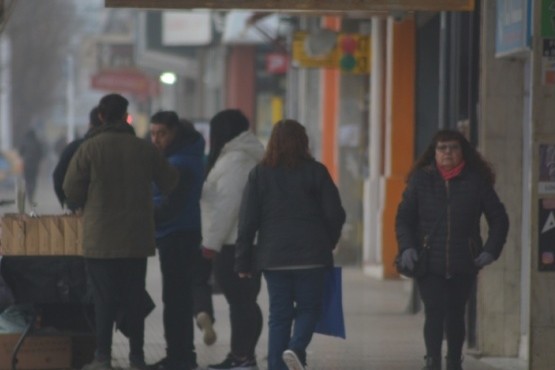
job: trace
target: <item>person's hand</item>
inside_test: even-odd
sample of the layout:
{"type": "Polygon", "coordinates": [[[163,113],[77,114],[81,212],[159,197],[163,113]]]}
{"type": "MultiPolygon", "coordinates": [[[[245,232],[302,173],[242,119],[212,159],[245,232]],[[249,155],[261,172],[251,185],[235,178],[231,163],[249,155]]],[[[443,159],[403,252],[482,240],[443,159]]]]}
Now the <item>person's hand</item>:
{"type": "Polygon", "coordinates": [[[238,274],[240,278],[252,278],[252,274],[251,273],[239,272],[238,274]]]}
{"type": "Polygon", "coordinates": [[[415,248],[409,248],[404,251],[401,255],[401,265],[410,271],[413,271],[418,260],[418,254],[415,248]]]}
{"type": "Polygon", "coordinates": [[[482,251],[474,261],[475,266],[479,268],[482,268],[490,264],[494,261],[494,257],[491,253],[484,251],[483,253],[482,251]]]}
{"type": "Polygon", "coordinates": [[[216,256],[218,252],[212,249],[211,249],[204,246],[201,248],[202,256],[207,259],[212,259],[216,256]]]}

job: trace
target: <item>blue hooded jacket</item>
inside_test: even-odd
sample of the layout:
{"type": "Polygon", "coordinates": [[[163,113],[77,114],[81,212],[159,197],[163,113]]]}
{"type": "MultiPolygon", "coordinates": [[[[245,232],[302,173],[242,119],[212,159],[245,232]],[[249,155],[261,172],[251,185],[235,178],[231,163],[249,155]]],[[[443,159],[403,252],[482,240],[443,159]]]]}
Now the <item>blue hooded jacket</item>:
{"type": "Polygon", "coordinates": [[[205,142],[201,134],[194,130],[183,129],[179,130],[173,142],[164,154],[172,166],[178,169],[180,174],[179,184],[169,197],[163,195],[155,185],[153,185],[153,198],[155,209],[156,239],[162,238],[174,232],[183,231],[196,231],[201,232],[200,199],[204,177],[204,158],[205,142]]]}

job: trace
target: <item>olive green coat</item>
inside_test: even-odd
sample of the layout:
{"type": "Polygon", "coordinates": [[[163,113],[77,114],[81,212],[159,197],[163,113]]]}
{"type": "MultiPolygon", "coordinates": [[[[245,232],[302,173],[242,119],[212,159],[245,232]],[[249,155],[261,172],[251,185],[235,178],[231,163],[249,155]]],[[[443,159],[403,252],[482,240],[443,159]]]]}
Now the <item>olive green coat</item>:
{"type": "Polygon", "coordinates": [[[83,255],[88,258],[142,258],[153,255],[155,251],[155,244],[152,193],[152,183],[156,183],[163,193],[169,194],[177,184],[179,174],[150,143],[135,136],[133,129],[125,123],[103,125],[91,132],[88,139],[81,145],[71,161],[62,187],[70,203],[83,207],[83,255]]]}

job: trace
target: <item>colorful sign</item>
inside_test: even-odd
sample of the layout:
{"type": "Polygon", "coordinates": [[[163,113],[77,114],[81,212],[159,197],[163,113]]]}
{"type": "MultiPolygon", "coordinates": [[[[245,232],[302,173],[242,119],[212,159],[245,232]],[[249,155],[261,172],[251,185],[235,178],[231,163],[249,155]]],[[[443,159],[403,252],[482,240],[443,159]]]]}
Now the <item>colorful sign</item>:
{"type": "Polygon", "coordinates": [[[315,56],[309,55],[306,50],[306,43],[309,36],[309,32],[295,32],[293,40],[293,62],[295,66],[305,68],[339,68],[341,71],[354,74],[370,74],[370,36],[361,34],[343,33],[338,34],[334,45],[329,52],[323,55],[315,56]]]}
{"type": "Polygon", "coordinates": [[[531,0],[497,0],[496,39],[495,49],[497,57],[508,56],[513,56],[516,54],[521,54],[525,55],[525,52],[529,50],[531,43],[531,0]]]}
{"type": "Polygon", "coordinates": [[[270,53],[265,56],[266,67],[266,71],[271,74],[281,75],[286,73],[288,69],[289,65],[289,58],[287,54],[281,53],[270,53]]]}
{"type": "Polygon", "coordinates": [[[546,198],[544,199],[539,199],[538,210],[539,210],[538,227],[538,271],[555,271],[555,199],[551,198],[546,198]]]}
{"type": "Polygon", "coordinates": [[[544,85],[555,86],[555,39],[544,39],[542,45],[542,81],[544,85]]]}
{"type": "Polygon", "coordinates": [[[306,44],[309,33],[301,31],[302,32],[295,32],[293,38],[292,54],[293,64],[298,67],[309,68],[335,68],[338,64],[338,51],[337,47],[333,47],[330,52],[324,55],[314,56],[308,54],[306,50],[306,44]]]}
{"type": "Polygon", "coordinates": [[[160,95],[160,88],[158,82],[141,71],[136,69],[113,69],[109,70],[102,70],[91,77],[91,88],[98,90],[123,93],[136,95],[137,97],[144,98],[160,95]]]}

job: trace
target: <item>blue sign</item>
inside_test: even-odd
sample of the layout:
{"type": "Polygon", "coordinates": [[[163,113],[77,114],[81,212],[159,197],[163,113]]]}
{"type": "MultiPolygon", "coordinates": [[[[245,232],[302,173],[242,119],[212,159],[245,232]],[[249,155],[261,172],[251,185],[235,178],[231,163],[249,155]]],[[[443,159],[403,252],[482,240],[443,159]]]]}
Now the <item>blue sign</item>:
{"type": "Polygon", "coordinates": [[[531,24],[532,0],[497,0],[496,33],[496,42],[495,47],[496,53],[496,57],[525,55],[530,49],[531,41],[531,24]]]}

